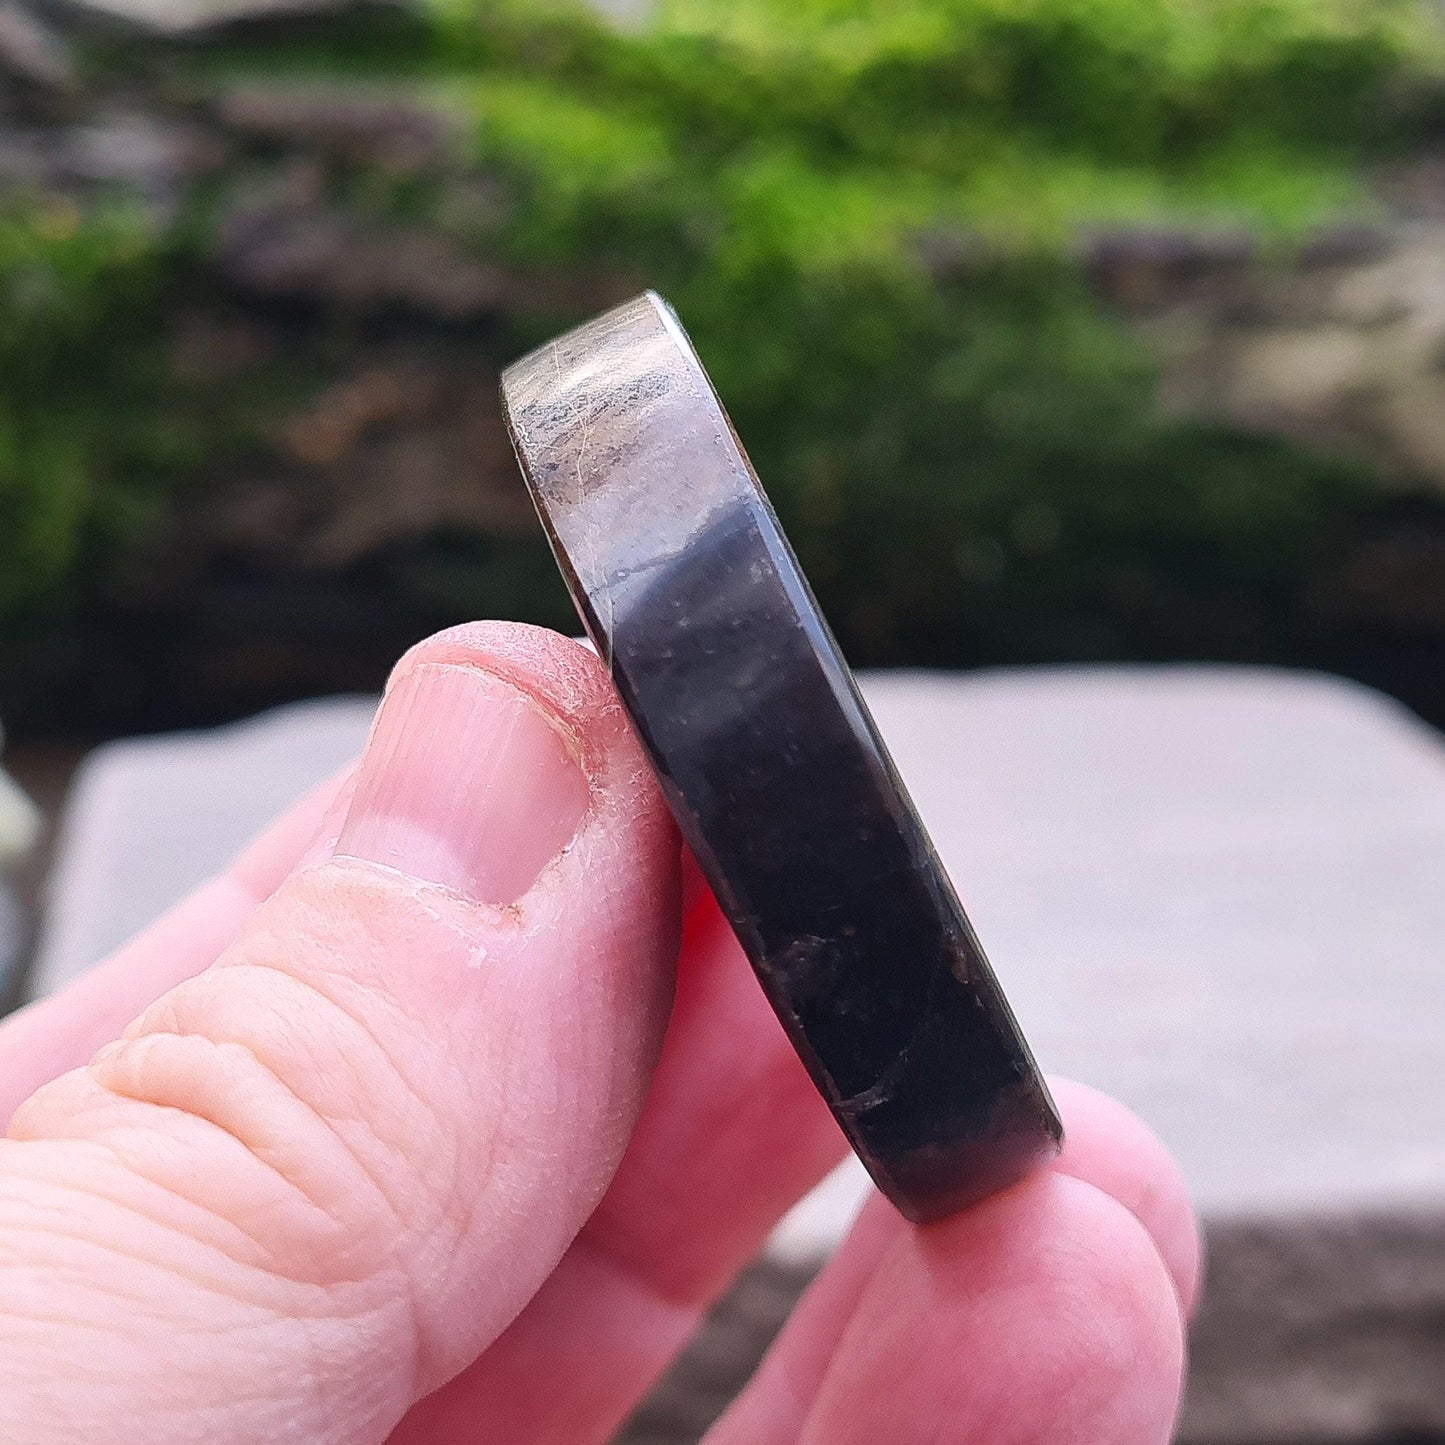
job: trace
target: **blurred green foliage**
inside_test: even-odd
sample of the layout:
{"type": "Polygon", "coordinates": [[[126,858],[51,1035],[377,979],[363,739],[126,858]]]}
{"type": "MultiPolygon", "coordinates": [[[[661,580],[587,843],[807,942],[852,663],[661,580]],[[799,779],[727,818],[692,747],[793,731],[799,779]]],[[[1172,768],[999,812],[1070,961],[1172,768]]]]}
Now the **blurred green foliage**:
{"type": "Polygon", "coordinates": [[[861,253],[875,259],[923,222],[951,222],[996,237],[1065,237],[1079,223],[1185,216],[1295,222],[1338,202],[1350,184],[1339,168],[1374,145],[1394,143],[1433,110],[1433,85],[1420,83],[1437,59],[1429,8],[1409,0],[924,0],[893,4],[861,0],[663,0],[647,29],[621,32],[566,9],[473,0],[439,0],[439,66],[479,67],[484,77],[467,98],[485,152],[512,156],[547,189],[546,226],[580,220],[579,203],[609,196],[633,232],[689,214],[707,230],[727,221],[793,250],[818,249],[820,265],[861,253]]]}
{"type": "MultiPolygon", "coordinates": [[[[1286,656],[1298,642],[1306,594],[1376,494],[1360,468],[1288,444],[1159,414],[1152,366],[1137,338],[1092,295],[1079,256],[1087,237],[1119,226],[1247,230],[1266,254],[1332,219],[1370,214],[1366,168],[1409,145],[1440,119],[1441,50],[1429,0],[662,0],[646,24],[613,26],[576,7],[508,0],[438,0],[408,17],[378,11],[279,40],[241,37],[170,57],[191,85],[359,76],[400,86],[459,117],[469,162],[505,179],[507,204],[479,211],[453,205],[443,184],[350,175],[333,199],[367,214],[421,217],[484,256],[534,271],[552,267],[619,273],[667,293],[696,339],[847,647],[862,662],[1121,656],[1286,656]]],[[[160,358],[174,305],[165,269],[202,259],[209,189],[173,234],[145,241],[110,214],[57,226],[51,212],[12,210],[0,224],[0,506],[0,617],[37,604],[133,529],[175,479],[203,475],[236,432],[181,402],[160,358]]],[[[560,300],[476,333],[478,351],[500,362],[574,318],[560,300]]]]}
{"type": "MultiPolygon", "coordinates": [[[[1292,644],[1302,596],[1370,497],[1370,481],[1352,466],[1286,444],[1159,416],[1152,367],[1136,337],[1091,296],[1077,260],[1081,239],[1108,226],[1247,228],[1266,253],[1336,215],[1369,212],[1360,176],[1370,157],[1407,143],[1436,113],[1437,38],[1421,5],[1345,0],[914,0],[663,0],[650,26],[621,31],[562,8],[442,0],[424,84],[466,115],[477,158],[513,177],[518,203],[471,243],[516,261],[609,264],[663,289],[688,324],[851,653],[866,661],[1149,655],[1264,655],[1292,644]]],[[[540,316],[516,341],[538,341],[556,319],[540,316]]]]}
{"type": "Polygon", "coordinates": [[[199,443],[167,396],[163,322],[167,251],[137,216],[112,206],[85,215],[67,200],[15,198],[0,211],[0,616],[10,621],[44,609],[68,606],[82,572],[111,555],[158,514],[171,484],[202,456],[199,443]]]}

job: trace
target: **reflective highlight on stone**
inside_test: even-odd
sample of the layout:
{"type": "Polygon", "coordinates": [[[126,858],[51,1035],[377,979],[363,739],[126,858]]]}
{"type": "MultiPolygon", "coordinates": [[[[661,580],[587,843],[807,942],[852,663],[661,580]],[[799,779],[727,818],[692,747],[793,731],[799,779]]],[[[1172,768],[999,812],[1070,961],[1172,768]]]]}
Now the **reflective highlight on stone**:
{"type": "Polygon", "coordinates": [[[671,308],[650,292],[568,333],[517,362],[503,376],[504,400],[517,454],[581,614],[656,765],[674,813],[781,1021],[848,1137],[882,1190],[908,1218],[921,1222],[944,1216],[1013,1182],[1057,1151],[1062,1129],[1044,1082],[725,413],[671,308]]]}

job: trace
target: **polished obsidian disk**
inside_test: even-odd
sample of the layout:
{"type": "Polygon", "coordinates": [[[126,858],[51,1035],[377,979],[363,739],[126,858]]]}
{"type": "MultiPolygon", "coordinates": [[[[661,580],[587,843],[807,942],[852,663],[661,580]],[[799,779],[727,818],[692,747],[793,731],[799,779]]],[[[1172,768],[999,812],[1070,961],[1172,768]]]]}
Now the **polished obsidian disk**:
{"type": "Polygon", "coordinates": [[[866,1167],[903,1214],[917,1222],[939,1218],[1015,1181],[1057,1151],[1062,1129],[1043,1080],[723,408],[671,308],[651,292],[576,329],[516,362],[503,376],[504,400],[517,454],[581,615],[657,767],[669,804],[786,1030],[866,1167]]]}

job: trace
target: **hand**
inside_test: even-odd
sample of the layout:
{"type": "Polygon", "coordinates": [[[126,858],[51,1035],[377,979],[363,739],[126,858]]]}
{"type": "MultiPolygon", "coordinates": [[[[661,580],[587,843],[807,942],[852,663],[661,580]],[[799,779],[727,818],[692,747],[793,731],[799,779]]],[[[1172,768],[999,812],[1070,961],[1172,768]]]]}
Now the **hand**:
{"type": "MultiPolygon", "coordinates": [[[[597,661],[575,644],[532,628],[480,624],[433,637],[402,660],[358,768],[296,808],[218,877],[75,986],[0,1026],[0,1274],[0,1437],[9,1442],[495,1442],[499,1445],[585,1445],[606,1440],[790,1204],[840,1158],[843,1145],[704,889],[685,884],[679,844],[649,769],[597,661]]],[[[920,1231],[875,1200],[807,1295],[754,1380],[708,1437],[709,1445],[901,1445],[953,1442],[1149,1445],[1169,1438],[1197,1269],[1196,1232],[1178,1176],[1156,1140],[1122,1108],[1081,1086],[1058,1086],[1070,1142],[1059,1164],[964,1214],[920,1231]]]]}

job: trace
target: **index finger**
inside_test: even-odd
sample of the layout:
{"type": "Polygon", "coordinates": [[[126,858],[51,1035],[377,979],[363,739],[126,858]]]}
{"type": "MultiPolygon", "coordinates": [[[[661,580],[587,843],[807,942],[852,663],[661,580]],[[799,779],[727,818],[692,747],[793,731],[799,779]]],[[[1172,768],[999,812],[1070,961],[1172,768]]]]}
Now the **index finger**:
{"type": "Polygon", "coordinates": [[[1086,1440],[1092,1445],[1160,1445],[1169,1437],[1182,1379],[1183,1315],[1197,1288],[1198,1239],[1184,1186],[1168,1155],[1150,1132],[1123,1107],[1083,1085],[1052,1081],[1067,1127],[1065,1151],[1056,1165],[967,1211],[922,1230],[911,1230],[875,1200],[802,1302],[749,1386],[708,1438],[705,1445],[836,1445],[987,1440],[993,1445],[1086,1440]]]}

